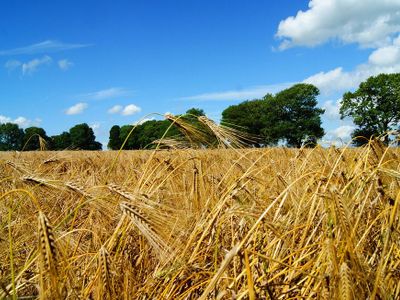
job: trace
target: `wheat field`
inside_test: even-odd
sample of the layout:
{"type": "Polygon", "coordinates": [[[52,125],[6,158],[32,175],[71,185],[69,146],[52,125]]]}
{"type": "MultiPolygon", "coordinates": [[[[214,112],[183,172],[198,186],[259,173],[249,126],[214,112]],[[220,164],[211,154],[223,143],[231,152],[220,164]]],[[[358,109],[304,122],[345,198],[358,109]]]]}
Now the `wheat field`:
{"type": "Polygon", "coordinates": [[[0,299],[329,299],[400,299],[400,152],[396,149],[388,149],[376,142],[362,148],[338,148],[290,149],[284,148],[150,151],[94,152],[79,151],[7,153],[0,154],[0,299]]]}

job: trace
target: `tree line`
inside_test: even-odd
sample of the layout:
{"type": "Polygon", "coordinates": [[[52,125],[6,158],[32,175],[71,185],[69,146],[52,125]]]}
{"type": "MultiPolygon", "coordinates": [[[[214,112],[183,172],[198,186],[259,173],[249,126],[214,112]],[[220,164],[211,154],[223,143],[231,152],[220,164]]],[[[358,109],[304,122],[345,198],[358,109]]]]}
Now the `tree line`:
{"type": "Polygon", "coordinates": [[[84,123],[73,126],[68,132],[62,132],[60,135],[48,136],[43,128],[37,127],[29,127],[24,130],[20,128],[17,124],[9,123],[0,124],[0,151],[8,151],[12,150],[17,151],[30,151],[42,149],[51,150],[79,149],[84,150],[98,150],[102,149],[101,143],[97,142],[92,128],[89,127],[88,124],[84,123]]]}
{"type": "MultiPolygon", "coordinates": [[[[283,90],[274,95],[268,94],[262,98],[244,101],[238,104],[227,107],[222,113],[221,125],[235,128],[257,137],[250,145],[257,147],[283,145],[290,147],[315,146],[325,133],[321,125],[321,116],[325,110],[317,107],[317,97],[320,92],[314,85],[301,83],[283,90]]],[[[351,136],[354,146],[360,146],[368,142],[371,138],[383,136],[383,141],[387,146],[400,130],[400,73],[380,74],[376,76],[372,76],[360,84],[356,91],[344,93],[340,105],[340,119],[351,119],[356,127],[351,136]]],[[[124,146],[124,149],[141,149],[147,147],[154,147],[151,142],[161,138],[170,124],[167,120],[162,121],[148,121],[136,127],[124,146]]],[[[128,134],[133,129],[133,125],[115,126],[110,130],[109,149],[120,149],[128,134]]],[[[184,114],[188,118],[192,116],[191,122],[196,122],[195,116],[205,115],[202,109],[191,109],[184,114]]],[[[182,131],[174,127],[167,133],[166,137],[182,137],[182,131]]],[[[197,122],[196,127],[202,126],[197,122]]]]}
{"type": "MultiPolygon", "coordinates": [[[[317,107],[318,88],[310,84],[300,83],[281,91],[274,95],[268,94],[260,99],[249,100],[227,107],[222,113],[221,125],[225,128],[232,128],[257,138],[247,140],[247,145],[257,147],[280,145],[285,145],[289,147],[315,146],[325,133],[321,125],[321,119],[324,109],[317,107]]],[[[370,138],[384,135],[384,143],[388,145],[394,132],[399,130],[400,120],[400,74],[381,74],[376,76],[372,76],[360,84],[358,89],[353,92],[347,92],[343,95],[340,105],[340,118],[350,118],[357,127],[352,133],[353,144],[359,146],[367,142],[370,138]]],[[[191,144],[196,143],[200,147],[213,147],[218,145],[218,139],[202,119],[205,115],[204,110],[197,108],[191,108],[184,114],[162,120],[151,120],[135,125],[112,126],[107,147],[112,150],[125,149],[142,149],[155,147],[155,141],[162,139],[179,141],[190,140],[191,144]]],[[[0,125],[0,150],[34,150],[45,148],[52,150],[74,149],[91,150],[99,150],[103,146],[95,138],[93,131],[86,123],[75,125],[68,132],[64,132],[59,135],[48,137],[44,129],[37,127],[30,127],[23,130],[15,124],[7,123],[0,125]]]]}

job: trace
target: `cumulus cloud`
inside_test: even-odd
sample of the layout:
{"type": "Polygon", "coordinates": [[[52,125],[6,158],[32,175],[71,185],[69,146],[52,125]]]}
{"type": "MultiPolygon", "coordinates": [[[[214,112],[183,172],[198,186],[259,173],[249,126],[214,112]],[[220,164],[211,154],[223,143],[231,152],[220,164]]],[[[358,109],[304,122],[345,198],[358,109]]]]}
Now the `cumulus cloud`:
{"type": "Polygon", "coordinates": [[[121,112],[121,111],[123,108],[123,106],[119,105],[115,105],[109,109],[108,112],[110,114],[115,114],[121,112]]]}
{"type": "Polygon", "coordinates": [[[247,100],[251,99],[260,98],[264,96],[269,93],[273,94],[283,89],[290,87],[294,83],[284,83],[280,84],[272,85],[267,85],[251,87],[243,89],[223,91],[219,92],[207,93],[191,96],[179,98],[182,100],[209,101],[215,101],[222,100],[220,101],[229,100],[247,100]]]}
{"type": "Polygon", "coordinates": [[[134,104],[130,104],[126,106],[125,106],[122,111],[121,114],[125,116],[127,116],[132,115],[141,111],[141,108],[139,107],[134,104]]]}
{"type": "Polygon", "coordinates": [[[88,104],[86,103],[80,102],[82,103],[78,103],[68,108],[65,112],[65,114],[69,115],[73,115],[80,114],[88,107],[88,104]]]}
{"type": "Polygon", "coordinates": [[[22,65],[22,63],[20,61],[16,60],[9,60],[5,63],[4,67],[5,65],[5,67],[8,71],[12,71],[16,69],[22,65]]]}
{"type": "Polygon", "coordinates": [[[340,116],[339,109],[340,111],[340,103],[341,99],[340,99],[335,102],[331,100],[326,101],[323,106],[323,109],[325,109],[325,111],[324,115],[328,117],[330,119],[338,119],[340,116]]]}
{"type": "Polygon", "coordinates": [[[392,44],[387,46],[376,49],[369,57],[369,63],[373,65],[383,66],[398,65],[400,62],[400,36],[394,40],[392,44]]]}
{"type": "Polygon", "coordinates": [[[0,56],[18,55],[29,54],[47,53],[52,52],[56,52],[74,49],[86,47],[91,46],[90,44],[80,44],[64,43],[59,41],[53,40],[47,40],[42,42],[30,45],[23,47],[6,50],[0,50],[0,56]]]}
{"type": "Polygon", "coordinates": [[[37,70],[41,65],[48,65],[52,62],[52,58],[46,55],[41,58],[37,58],[30,61],[22,64],[22,71],[23,75],[30,74],[31,74],[37,70]]]}
{"type": "Polygon", "coordinates": [[[101,132],[102,134],[101,127],[101,123],[99,122],[95,122],[89,126],[93,129],[93,131],[96,136],[100,134],[101,132]]]}
{"type": "Polygon", "coordinates": [[[315,46],[326,42],[330,40],[337,40],[344,43],[355,43],[359,44],[363,47],[381,47],[387,45],[390,41],[392,35],[400,31],[400,0],[382,0],[378,1],[374,0],[310,0],[307,11],[299,11],[295,16],[291,16],[280,22],[276,35],[281,40],[280,49],[283,50],[295,46],[315,46]]]}
{"type": "Polygon", "coordinates": [[[330,94],[335,92],[347,90],[356,88],[360,83],[368,78],[368,77],[377,75],[381,73],[395,73],[400,72],[400,36],[391,42],[391,44],[387,46],[381,47],[373,51],[370,55],[368,61],[355,67],[355,69],[346,72],[341,66],[332,70],[315,74],[305,79],[304,82],[314,84],[320,89],[322,94],[330,94]]]}
{"type": "Polygon", "coordinates": [[[312,84],[316,86],[320,89],[323,94],[328,94],[332,92],[338,91],[351,88],[355,86],[359,81],[359,79],[348,72],[344,72],[342,67],[339,67],[332,70],[325,72],[320,72],[305,79],[303,82],[312,84]]]}
{"type": "Polygon", "coordinates": [[[328,133],[329,134],[333,137],[337,139],[346,140],[350,140],[351,136],[351,134],[355,128],[354,126],[350,125],[343,125],[333,130],[328,133]]]}
{"type": "Polygon", "coordinates": [[[73,66],[73,63],[71,62],[67,59],[61,59],[63,60],[59,60],[58,63],[59,68],[64,71],[68,70],[69,68],[73,66]]]}
{"type": "Polygon", "coordinates": [[[36,120],[31,120],[25,117],[20,116],[14,119],[11,118],[6,116],[0,115],[0,123],[13,123],[18,125],[23,128],[29,127],[32,126],[39,126],[42,120],[38,118],[34,119],[36,120]]]}

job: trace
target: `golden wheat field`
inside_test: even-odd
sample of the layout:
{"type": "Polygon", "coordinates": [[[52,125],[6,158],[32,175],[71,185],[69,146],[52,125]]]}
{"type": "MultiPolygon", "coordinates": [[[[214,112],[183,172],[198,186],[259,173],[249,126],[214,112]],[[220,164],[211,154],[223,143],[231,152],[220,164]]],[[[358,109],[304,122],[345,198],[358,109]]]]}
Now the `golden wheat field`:
{"type": "Polygon", "coordinates": [[[400,150],[383,148],[378,142],[363,148],[294,149],[276,148],[237,150],[201,150],[90,152],[78,151],[14,153],[2,153],[0,157],[0,299],[396,299],[400,299],[400,150]]]}

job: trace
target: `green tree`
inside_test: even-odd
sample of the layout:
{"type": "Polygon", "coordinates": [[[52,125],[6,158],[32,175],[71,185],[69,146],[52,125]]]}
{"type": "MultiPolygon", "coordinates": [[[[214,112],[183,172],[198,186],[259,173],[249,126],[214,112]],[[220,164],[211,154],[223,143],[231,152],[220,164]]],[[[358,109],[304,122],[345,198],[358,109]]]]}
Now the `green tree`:
{"type": "Polygon", "coordinates": [[[74,126],[69,131],[71,139],[72,147],[76,149],[87,150],[101,150],[102,146],[99,142],[95,141],[95,136],[92,128],[87,125],[86,123],[82,123],[74,126]]]}
{"type": "Polygon", "coordinates": [[[324,110],[316,107],[317,103],[317,96],[320,94],[318,88],[310,84],[305,84],[301,83],[293,86],[278,93],[267,102],[268,106],[268,126],[263,129],[263,132],[266,137],[270,136],[274,139],[284,140],[289,147],[300,147],[304,144],[310,144],[315,145],[317,140],[323,137],[324,131],[321,125],[321,116],[324,112],[324,110]]]}
{"type": "MultiPolygon", "coordinates": [[[[222,113],[222,118],[221,123],[225,125],[235,127],[239,130],[241,130],[257,136],[263,136],[264,134],[264,129],[268,126],[270,115],[268,102],[274,97],[272,95],[268,94],[262,98],[264,99],[247,100],[237,105],[232,105],[225,109],[222,113]]],[[[267,137],[264,136],[262,143],[271,144],[277,143],[278,139],[272,139],[272,136],[270,135],[267,142],[267,137]]],[[[256,147],[259,143],[255,143],[256,147]]]]}
{"type": "Polygon", "coordinates": [[[324,131],[321,125],[321,120],[320,116],[325,110],[316,107],[319,91],[315,86],[308,84],[297,84],[280,92],[273,96],[269,94],[262,98],[250,101],[245,101],[237,105],[231,106],[222,112],[222,123],[235,125],[247,132],[256,135],[261,136],[262,140],[261,144],[268,145],[275,145],[280,141],[284,142],[291,147],[299,147],[304,144],[311,145],[315,145],[318,139],[324,135],[324,131]]]}
{"type": "Polygon", "coordinates": [[[51,148],[54,150],[63,150],[68,149],[70,148],[72,144],[71,140],[71,136],[69,132],[64,132],[58,135],[55,135],[51,137],[51,148]]]}
{"type": "MultiPolygon", "coordinates": [[[[123,149],[128,150],[139,149],[138,143],[137,140],[137,136],[133,131],[126,142],[125,141],[128,136],[128,135],[134,126],[132,125],[123,125],[122,127],[121,125],[119,137],[121,142],[121,146],[122,148],[122,144],[125,142],[123,149]]],[[[135,128],[135,132],[136,130],[138,128],[135,128]]]]}
{"type": "Polygon", "coordinates": [[[22,128],[21,130],[17,124],[10,123],[6,123],[4,124],[0,124],[0,151],[19,150],[21,151],[24,134],[24,132],[22,128]]]}
{"type": "Polygon", "coordinates": [[[117,150],[121,148],[122,144],[122,142],[120,138],[120,126],[116,125],[114,125],[110,130],[109,142],[108,143],[108,148],[112,150],[117,150]]]}
{"type": "MultiPolygon", "coordinates": [[[[23,150],[28,151],[32,151],[41,149],[41,145],[40,138],[42,139],[42,142],[49,143],[50,139],[47,135],[44,129],[39,127],[29,127],[25,129],[25,131],[23,139],[23,150]]],[[[46,148],[51,145],[44,145],[46,146],[46,148]]]]}
{"type": "MultiPolygon", "coordinates": [[[[346,117],[352,117],[354,124],[359,127],[352,134],[353,137],[362,136],[368,139],[372,135],[378,136],[386,133],[391,130],[397,129],[400,121],[400,73],[394,74],[382,74],[370,77],[365,81],[360,84],[358,89],[354,92],[348,92],[344,94],[341,103],[340,113],[342,119],[346,117]]],[[[367,139],[361,139],[355,144],[362,144],[367,139]]],[[[389,142],[389,137],[387,136],[385,142],[387,145],[389,142]]]]}
{"type": "MultiPolygon", "coordinates": [[[[174,126],[169,129],[171,123],[167,120],[150,120],[138,125],[137,125],[128,139],[125,144],[123,149],[128,150],[150,148],[156,147],[151,143],[163,137],[164,133],[166,133],[165,138],[166,137],[176,136],[180,134],[179,130],[174,126]],[[168,131],[166,134],[167,129],[168,131]]],[[[123,143],[134,126],[132,125],[125,125],[120,128],[120,134],[119,136],[122,143],[123,143]]]]}

